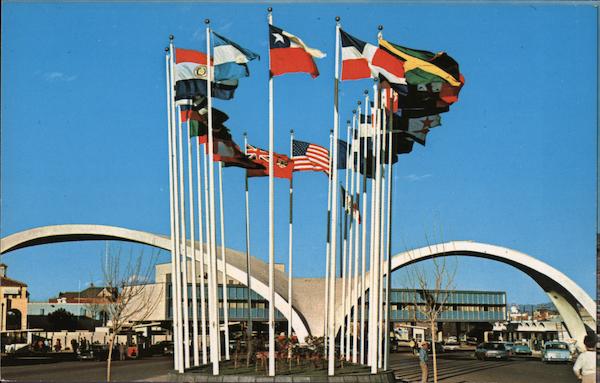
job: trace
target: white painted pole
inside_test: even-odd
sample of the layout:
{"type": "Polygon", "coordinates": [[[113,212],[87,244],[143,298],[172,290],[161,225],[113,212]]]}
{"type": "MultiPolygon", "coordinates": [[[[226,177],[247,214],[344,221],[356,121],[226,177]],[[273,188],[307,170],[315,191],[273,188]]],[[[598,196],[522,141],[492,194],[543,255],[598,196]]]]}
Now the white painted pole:
{"type": "MultiPolygon", "coordinates": [[[[205,273],[206,275],[205,266],[204,230],[202,221],[203,217],[202,196],[201,165],[200,153],[201,149],[199,141],[197,141],[196,150],[196,165],[197,179],[198,201],[198,239],[200,250],[200,260],[199,264],[200,268],[200,286],[201,334],[202,358],[202,363],[203,365],[207,364],[206,325],[206,312],[205,273]]],[[[206,170],[206,160],[204,164],[206,170]]]]}
{"type": "MultiPolygon", "coordinates": [[[[368,316],[369,320],[368,339],[368,365],[372,367],[373,361],[373,350],[376,343],[374,339],[373,329],[375,324],[374,309],[373,309],[376,304],[374,302],[375,297],[374,292],[374,269],[375,260],[374,256],[375,246],[375,226],[376,218],[375,214],[376,202],[375,198],[376,194],[376,181],[375,174],[373,174],[373,178],[371,180],[371,195],[369,235],[370,240],[369,247],[369,299],[368,316]]],[[[376,139],[377,135],[376,128],[376,122],[375,115],[373,111],[374,108],[370,107],[371,121],[371,127],[372,133],[371,144],[372,160],[371,169],[373,173],[375,173],[376,146],[376,139]]]]}
{"type": "MultiPolygon", "coordinates": [[[[247,289],[248,293],[247,298],[248,309],[247,326],[247,342],[251,342],[253,330],[252,329],[252,307],[251,296],[252,292],[251,285],[251,271],[250,248],[250,229],[249,206],[249,187],[247,171],[245,173],[245,191],[246,225],[246,257],[247,279],[247,289]]],[[[248,134],[244,133],[244,153],[247,154],[247,135],[248,134]]],[[[249,347],[249,344],[246,345],[249,347]]]]}
{"type": "Polygon", "coordinates": [[[338,103],[339,94],[338,90],[339,86],[339,77],[340,25],[340,18],[336,16],[335,42],[336,40],[335,51],[334,88],[334,114],[333,118],[334,130],[333,134],[332,189],[332,212],[331,235],[330,268],[328,319],[329,346],[328,365],[328,375],[332,377],[335,373],[335,332],[336,328],[335,313],[335,295],[336,255],[337,217],[337,206],[338,200],[337,196],[338,186],[338,173],[337,169],[338,155],[339,118],[338,103]]]}
{"type": "MultiPolygon", "coordinates": [[[[360,363],[365,364],[365,326],[366,296],[365,292],[366,284],[366,249],[367,241],[366,237],[367,229],[367,180],[367,147],[367,137],[364,138],[363,145],[363,158],[362,167],[364,165],[362,181],[362,220],[361,227],[362,231],[361,240],[361,277],[360,298],[361,302],[360,315],[360,363]]],[[[369,103],[368,91],[365,91],[365,105],[364,103],[365,116],[367,116],[367,111],[369,103]]]]}
{"type": "Polygon", "coordinates": [[[213,304],[214,302],[214,291],[213,293],[214,285],[213,280],[214,276],[213,269],[213,260],[211,256],[212,252],[211,250],[210,229],[210,198],[209,194],[208,165],[209,160],[208,155],[208,142],[204,145],[206,149],[203,156],[204,160],[204,198],[206,215],[205,213],[206,239],[206,256],[208,269],[207,272],[207,288],[208,298],[207,305],[209,321],[208,323],[209,329],[209,333],[210,361],[213,362],[213,355],[212,350],[214,347],[212,343],[213,341],[212,333],[210,329],[211,324],[215,321],[214,316],[213,304]]]}
{"type": "Polygon", "coordinates": [[[184,364],[185,368],[190,368],[190,358],[189,347],[190,343],[189,334],[189,317],[188,294],[188,284],[187,261],[188,257],[187,252],[187,232],[186,225],[185,202],[185,184],[184,173],[183,150],[183,141],[182,137],[184,133],[180,117],[180,109],[178,106],[177,120],[178,124],[178,140],[179,162],[179,183],[181,222],[181,228],[180,235],[182,259],[181,260],[182,288],[183,310],[183,330],[184,340],[183,344],[184,350],[184,364]]]}
{"type": "Polygon", "coordinates": [[[209,202],[210,224],[210,250],[212,282],[212,305],[213,317],[210,324],[211,340],[211,360],[213,364],[213,375],[219,375],[219,370],[220,349],[219,338],[218,302],[217,293],[217,268],[216,251],[215,210],[214,183],[214,154],[212,118],[212,89],[211,85],[212,81],[211,50],[211,37],[210,22],[207,18],[205,21],[206,25],[207,63],[207,96],[208,118],[209,174],[209,202]]]}
{"type": "MultiPolygon", "coordinates": [[[[383,204],[386,192],[386,186],[383,181],[385,174],[385,167],[383,154],[380,155],[381,169],[381,191],[379,196],[380,200],[379,204],[380,226],[378,235],[379,237],[379,277],[379,299],[378,306],[379,310],[378,319],[379,338],[378,349],[378,368],[383,368],[383,341],[385,334],[382,321],[384,316],[383,298],[384,294],[383,289],[384,267],[383,263],[384,249],[384,238],[385,211],[385,207],[383,204]]],[[[379,122],[381,129],[381,153],[385,153],[386,135],[386,117],[383,111],[383,107],[378,109],[379,116],[379,122]]]]}
{"type": "Polygon", "coordinates": [[[347,341],[346,332],[348,322],[347,319],[347,283],[348,279],[347,272],[348,274],[347,255],[347,241],[348,219],[347,209],[348,195],[348,185],[349,179],[348,164],[350,149],[349,139],[350,129],[350,121],[347,121],[347,126],[346,139],[347,143],[346,148],[346,168],[344,169],[345,175],[345,194],[342,196],[343,200],[343,208],[342,215],[344,219],[342,249],[342,314],[340,332],[340,358],[346,358],[346,343],[347,341]]]}
{"type": "Polygon", "coordinates": [[[223,308],[224,313],[223,317],[224,325],[225,351],[225,359],[230,361],[229,340],[229,323],[227,281],[227,263],[226,258],[225,235],[225,223],[224,208],[223,185],[222,162],[218,162],[219,180],[219,188],[220,210],[221,245],[222,274],[223,308]]]}
{"type": "Polygon", "coordinates": [[[176,306],[177,312],[176,317],[174,311],[174,319],[176,319],[177,333],[177,342],[173,345],[179,348],[177,362],[179,372],[183,372],[184,368],[182,348],[183,346],[183,333],[181,303],[181,282],[180,261],[181,253],[180,230],[180,222],[179,185],[178,177],[179,177],[177,154],[177,119],[173,88],[175,84],[174,75],[175,77],[174,54],[173,39],[171,34],[171,53],[170,62],[172,70],[170,75],[171,77],[172,90],[171,117],[173,146],[172,149],[175,156],[173,165],[174,177],[174,189],[175,229],[176,251],[175,274],[172,283],[175,287],[174,299],[176,300],[176,306]]]}
{"type": "MultiPolygon", "coordinates": [[[[350,242],[354,260],[353,275],[351,279],[353,284],[351,297],[352,323],[352,363],[357,363],[358,340],[357,335],[358,327],[358,306],[357,302],[358,292],[358,281],[359,237],[358,229],[359,223],[354,210],[354,204],[356,204],[358,210],[359,202],[358,194],[359,190],[359,185],[358,183],[359,175],[356,171],[359,165],[360,157],[360,141],[358,138],[358,131],[357,126],[356,113],[353,114],[353,131],[352,135],[353,145],[352,168],[352,196],[356,199],[352,207],[352,216],[351,236],[354,240],[354,243],[350,242]],[[354,165],[356,159],[357,166],[354,165]]],[[[358,115],[360,118],[360,111],[358,115]]]]}
{"type": "Polygon", "coordinates": [[[198,332],[198,318],[197,295],[197,286],[196,282],[197,278],[196,267],[196,263],[197,259],[196,254],[195,227],[195,215],[194,208],[195,198],[193,180],[192,146],[191,139],[191,131],[189,115],[188,113],[187,125],[188,129],[187,140],[188,168],[188,184],[189,204],[190,226],[191,256],[191,277],[192,299],[192,324],[193,365],[198,367],[199,363],[198,332]]]}
{"type": "Polygon", "coordinates": [[[169,53],[165,56],[166,62],[167,107],[168,115],[168,145],[169,167],[170,215],[171,256],[171,286],[172,320],[174,348],[174,369],[179,370],[179,360],[178,360],[180,349],[177,345],[178,333],[177,317],[178,309],[176,294],[176,281],[177,271],[176,269],[178,249],[175,230],[175,222],[177,219],[175,215],[174,202],[175,194],[174,190],[175,176],[174,166],[175,162],[175,154],[173,150],[174,132],[172,121],[173,117],[172,108],[174,102],[172,82],[172,78],[171,74],[173,70],[172,61],[173,50],[172,35],[170,47],[165,50],[169,53]]]}
{"type": "MultiPolygon", "coordinates": [[[[387,371],[389,367],[390,348],[391,346],[389,337],[390,333],[391,307],[390,309],[391,277],[391,252],[392,208],[392,201],[393,195],[392,183],[393,169],[392,158],[393,120],[392,115],[393,111],[391,105],[388,105],[390,112],[388,135],[388,165],[387,188],[388,192],[387,197],[387,230],[386,234],[387,240],[386,256],[387,260],[386,275],[385,310],[385,321],[384,325],[385,331],[385,343],[384,364],[383,368],[387,371]]],[[[392,90],[389,91],[393,94],[392,90]]]]}
{"type": "MultiPolygon", "coordinates": [[[[288,261],[289,265],[288,276],[288,301],[289,305],[288,328],[287,335],[290,339],[292,335],[293,295],[293,225],[293,176],[289,182],[289,247],[288,251],[289,257],[288,261]]],[[[294,134],[293,130],[290,130],[290,158],[293,158],[293,146],[294,134]]],[[[288,357],[291,358],[291,346],[288,353],[288,357]]]]}
{"type": "MultiPolygon", "coordinates": [[[[269,308],[269,319],[268,323],[269,331],[269,376],[275,376],[275,322],[274,299],[274,206],[274,134],[273,95],[274,91],[273,86],[273,77],[269,75],[269,241],[268,245],[269,253],[269,292],[268,296],[269,308]]],[[[272,26],[272,8],[268,7],[268,24],[272,26]]]]}
{"type": "Polygon", "coordinates": [[[333,164],[332,159],[333,130],[330,130],[329,141],[329,149],[328,153],[329,163],[329,171],[327,175],[328,179],[327,209],[327,234],[326,239],[327,243],[326,248],[326,264],[325,291],[325,297],[324,301],[325,303],[324,322],[323,326],[324,338],[324,351],[327,355],[328,343],[328,316],[329,312],[328,308],[329,296],[330,260],[331,249],[330,242],[331,205],[332,173],[333,164]]]}
{"type": "Polygon", "coordinates": [[[350,161],[345,172],[350,173],[350,184],[348,192],[350,193],[350,205],[348,215],[348,238],[347,242],[348,262],[346,304],[346,313],[347,317],[346,322],[346,361],[351,361],[351,330],[352,318],[351,316],[353,304],[354,305],[352,289],[353,277],[353,238],[354,216],[353,203],[354,205],[354,139],[354,130],[356,118],[356,112],[354,109],[353,113],[352,126],[348,140],[348,144],[350,148],[350,154],[347,160],[350,161]]]}

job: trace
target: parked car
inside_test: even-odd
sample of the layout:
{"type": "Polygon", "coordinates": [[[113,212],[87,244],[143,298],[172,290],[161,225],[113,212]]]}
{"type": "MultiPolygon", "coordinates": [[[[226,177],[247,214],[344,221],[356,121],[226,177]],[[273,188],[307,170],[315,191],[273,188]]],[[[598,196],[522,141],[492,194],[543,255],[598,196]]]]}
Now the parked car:
{"type": "Polygon", "coordinates": [[[445,351],[454,351],[459,349],[460,347],[460,343],[457,341],[455,340],[453,341],[447,340],[443,346],[443,347],[445,351]]]}
{"type": "Polygon", "coordinates": [[[442,344],[438,342],[432,343],[431,340],[427,340],[428,345],[429,343],[428,353],[432,353],[432,344],[434,345],[436,353],[437,354],[443,353],[445,350],[444,351],[444,347],[442,344]]]}
{"type": "Polygon", "coordinates": [[[518,343],[513,346],[512,350],[513,354],[518,355],[532,355],[532,351],[528,345],[526,344],[518,343]]]}
{"type": "Polygon", "coordinates": [[[466,339],[466,343],[469,345],[477,345],[478,343],[478,339],[475,337],[467,337],[466,339]]]}
{"type": "Polygon", "coordinates": [[[148,349],[149,355],[173,355],[174,349],[174,345],[172,341],[168,341],[164,340],[154,344],[148,349]]]}
{"type": "Polygon", "coordinates": [[[542,362],[568,362],[572,361],[572,356],[567,343],[555,341],[551,341],[546,343],[542,351],[542,362]]]}
{"type": "MultiPolygon", "coordinates": [[[[84,350],[78,349],[76,354],[78,360],[96,360],[98,361],[107,360],[109,351],[107,346],[99,344],[92,344],[84,350]]],[[[118,356],[118,350],[114,350],[112,355],[112,359],[116,359],[118,356]]]]}
{"type": "Polygon", "coordinates": [[[449,336],[446,340],[446,344],[453,343],[458,343],[458,340],[456,336],[449,336]]]}
{"type": "Polygon", "coordinates": [[[505,346],[505,347],[509,353],[510,354],[514,353],[513,352],[514,344],[513,342],[504,342],[505,346]]]}
{"type": "Polygon", "coordinates": [[[510,356],[510,352],[506,348],[505,344],[501,342],[486,342],[478,345],[475,351],[475,357],[480,360],[493,359],[500,359],[509,360],[510,356]]]}

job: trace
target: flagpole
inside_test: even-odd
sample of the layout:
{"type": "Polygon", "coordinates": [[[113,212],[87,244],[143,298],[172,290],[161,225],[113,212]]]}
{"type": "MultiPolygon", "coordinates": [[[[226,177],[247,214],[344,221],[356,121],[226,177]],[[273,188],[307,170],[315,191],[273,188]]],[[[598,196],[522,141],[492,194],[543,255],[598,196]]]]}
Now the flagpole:
{"type": "Polygon", "coordinates": [[[339,36],[340,24],[340,17],[336,16],[335,55],[334,86],[333,125],[334,123],[333,141],[333,156],[332,203],[332,221],[331,228],[332,232],[331,239],[330,276],[328,316],[329,338],[328,375],[332,377],[335,373],[335,332],[336,328],[335,317],[335,286],[336,264],[335,252],[336,246],[336,231],[337,207],[338,173],[337,169],[338,153],[337,153],[339,130],[338,92],[339,84],[339,60],[340,40],[339,36]]]}
{"type": "Polygon", "coordinates": [[[383,266],[384,257],[384,240],[385,210],[383,203],[386,193],[386,186],[384,182],[386,165],[384,156],[386,144],[386,117],[381,106],[381,91],[378,89],[380,102],[380,106],[378,110],[379,118],[379,125],[381,128],[381,152],[380,156],[381,170],[381,191],[379,196],[380,200],[379,205],[380,222],[379,237],[379,263],[379,301],[378,306],[379,310],[378,319],[379,338],[378,349],[378,367],[383,368],[383,342],[385,330],[381,324],[384,316],[383,299],[384,294],[383,290],[384,282],[383,284],[384,272],[383,266]]]}
{"type": "MultiPolygon", "coordinates": [[[[293,263],[293,175],[289,181],[289,247],[289,251],[288,292],[289,313],[288,322],[288,330],[287,335],[291,340],[292,328],[292,320],[293,310],[292,306],[293,296],[293,273],[292,269],[293,263]]],[[[294,131],[290,129],[290,158],[293,158],[293,147],[294,131]]],[[[288,357],[291,357],[291,347],[289,347],[288,357]]]]}
{"type": "MultiPolygon", "coordinates": [[[[273,95],[274,91],[273,86],[273,76],[269,74],[269,241],[268,245],[269,253],[269,291],[268,295],[269,309],[269,376],[275,376],[275,327],[274,296],[274,204],[274,134],[273,95]]],[[[268,7],[268,24],[272,26],[272,8],[268,7]]],[[[271,67],[269,58],[269,68],[271,67]]]]}
{"type": "MultiPolygon", "coordinates": [[[[247,298],[248,309],[247,326],[247,349],[249,346],[252,341],[252,315],[251,296],[252,292],[251,287],[251,273],[250,250],[250,228],[249,205],[249,187],[247,171],[245,173],[245,191],[246,225],[246,257],[247,279],[247,287],[248,291],[247,298]]],[[[247,154],[247,135],[244,131],[244,153],[247,154]]],[[[250,362],[247,360],[247,364],[250,362]]]]}
{"type": "Polygon", "coordinates": [[[229,313],[227,285],[227,267],[225,241],[225,225],[223,187],[222,166],[222,162],[218,162],[219,180],[220,217],[221,239],[221,248],[222,270],[222,275],[223,309],[224,313],[223,317],[224,325],[225,351],[225,359],[230,361],[229,340],[229,313]]]}
{"type": "Polygon", "coordinates": [[[347,131],[347,151],[345,175],[346,179],[346,192],[345,201],[346,205],[350,204],[350,206],[346,206],[345,213],[345,225],[344,240],[346,265],[345,297],[344,316],[346,332],[345,333],[345,352],[344,354],[346,361],[350,361],[350,325],[351,321],[350,314],[350,295],[351,285],[352,263],[352,249],[351,245],[352,241],[351,231],[352,225],[352,217],[350,213],[352,212],[352,193],[348,194],[352,186],[352,179],[350,176],[352,165],[349,161],[352,153],[352,144],[351,133],[352,129],[350,125],[350,121],[347,121],[348,128],[347,131]]]}
{"type": "Polygon", "coordinates": [[[348,219],[347,209],[348,181],[349,180],[348,173],[348,162],[350,145],[348,141],[350,129],[350,121],[347,121],[346,148],[345,188],[344,191],[342,208],[340,212],[344,220],[343,224],[342,239],[341,259],[342,267],[342,313],[340,335],[340,358],[346,358],[346,328],[347,321],[346,317],[347,313],[347,288],[346,290],[348,268],[347,263],[347,241],[348,219]]]}
{"type": "Polygon", "coordinates": [[[376,159],[376,141],[377,137],[376,126],[376,118],[373,112],[374,107],[370,107],[371,121],[371,129],[373,133],[371,141],[372,163],[371,170],[373,173],[373,177],[371,180],[371,190],[370,221],[369,229],[370,233],[369,254],[369,305],[368,309],[369,313],[368,350],[368,365],[373,366],[373,350],[376,343],[374,338],[373,329],[375,325],[376,319],[373,314],[374,312],[375,301],[374,286],[374,266],[375,260],[374,256],[375,240],[375,226],[376,218],[375,214],[376,202],[376,179],[375,175],[376,159]]]}
{"type": "MultiPolygon", "coordinates": [[[[200,288],[201,331],[202,359],[202,365],[207,364],[206,327],[206,317],[205,268],[204,232],[202,220],[203,219],[202,196],[201,166],[200,151],[200,142],[197,140],[196,151],[196,163],[198,200],[198,228],[199,232],[198,239],[200,251],[200,263],[199,261],[201,279],[200,288]]],[[[206,160],[205,162],[205,170],[206,168],[206,160]]]]}
{"type": "MultiPolygon", "coordinates": [[[[368,137],[365,136],[363,143],[363,158],[362,165],[364,165],[362,181],[363,186],[362,195],[362,200],[363,204],[362,209],[362,221],[361,226],[362,230],[361,255],[361,287],[360,292],[361,296],[360,333],[360,356],[361,364],[365,364],[365,318],[366,304],[365,300],[366,278],[366,248],[367,242],[366,238],[367,228],[366,222],[367,218],[367,170],[368,172],[367,161],[368,137]]],[[[367,107],[369,104],[368,90],[365,90],[365,117],[367,117],[367,107]]],[[[365,120],[365,125],[368,123],[365,120]]]]}
{"type": "Polygon", "coordinates": [[[220,344],[218,340],[219,336],[218,304],[217,295],[217,280],[216,243],[215,220],[214,175],[214,155],[212,117],[212,69],[210,64],[211,58],[210,19],[205,19],[206,28],[207,60],[206,64],[207,72],[208,132],[209,158],[209,201],[210,223],[210,240],[211,244],[210,248],[212,283],[212,305],[213,317],[211,323],[211,359],[213,363],[213,375],[219,375],[220,344]]]}
{"type": "Polygon", "coordinates": [[[329,303],[329,289],[330,267],[331,246],[330,245],[331,201],[332,177],[331,179],[332,171],[332,150],[333,130],[330,130],[329,141],[329,150],[328,154],[329,164],[329,170],[327,174],[328,180],[327,209],[327,225],[326,223],[327,230],[326,239],[327,243],[326,248],[326,264],[325,291],[325,307],[323,331],[324,335],[324,352],[327,353],[328,345],[328,319],[329,309],[328,311],[329,303]]]}
{"type": "MultiPolygon", "coordinates": [[[[355,180],[357,179],[356,172],[355,161],[357,152],[354,145],[357,141],[358,152],[360,152],[360,142],[355,140],[356,134],[356,110],[353,110],[352,133],[352,154],[351,193],[352,199],[350,237],[349,244],[351,259],[355,260],[350,275],[350,302],[348,315],[352,314],[352,322],[351,326],[352,330],[352,352],[351,357],[352,363],[356,363],[357,355],[357,312],[357,297],[358,265],[358,230],[357,232],[358,221],[355,212],[355,205],[358,206],[358,199],[355,195],[355,180]]],[[[350,350],[348,352],[350,357],[350,350]]]]}
{"type": "MultiPolygon", "coordinates": [[[[191,251],[192,253],[191,261],[192,313],[193,354],[193,366],[199,366],[198,332],[197,297],[197,287],[196,282],[197,278],[196,269],[196,263],[197,259],[196,254],[195,227],[195,217],[194,208],[195,196],[193,186],[193,176],[191,132],[189,113],[188,112],[187,125],[188,131],[187,144],[188,166],[188,186],[189,200],[190,228],[191,251]]],[[[191,101],[190,103],[190,110],[191,108],[191,101]]]]}
{"type": "Polygon", "coordinates": [[[172,109],[173,101],[172,78],[171,74],[173,70],[172,62],[173,48],[173,37],[171,34],[170,41],[170,47],[164,50],[168,53],[165,57],[166,61],[167,108],[168,120],[168,149],[169,167],[170,225],[171,247],[171,276],[172,304],[172,313],[174,352],[173,362],[175,371],[179,369],[179,355],[180,349],[177,344],[179,330],[177,325],[178,311],[176,288],[176,281],[177,271],[175,266],[178,262],[177,258],[178,250],[175,228],[175,220],[176,222],[174,203],[174,185],[175,181],[174,177],[174,173],[175,154],[173,150],[173,128],[172,121],[173,117],[172,109]]]}
{"type": "Polygon", "coordinates": [[[203,154],[204,162],[204,200],[206,213],[205,215],[206,237],[207,237],[206,250],[208,271],[207,272],[208,311],[209,321],[208,325],[209,327],[209,344],[211,348],[210,351],[210,361],[213,362],[214,353],[212,353],[213,343],[214,340],[212,331],[210,327],[215,320],[213,307],[214,299],[213,289],[214,287],[213,280],[214,276],[213,269],[213,263],[210,236],[210,198],[209,194],[208,165],[209,160],[207,152],[208,152],[208,142],[205,145],[205,150],[203,154]]]}
{"type": "MultiPolygon", "coordinates": [[[[181,220],[181,230],[180,234],[182,243],[182,258],[181,262],[182,284],[183,313],[184,357],[184,364],[185,368],[190,368],[189,337],[189,316],[187,274],[187,234],[185,208],[185,185],[184,174],[183,151],[183,143],[182,141],[183,129],[180,118],[177,118],[178,126],[179,175],[179,184],[181,220]]],[[[178,111],[177,115],[180,115],[180,107],[178,107],[178,111]]]]}
{"type": "MultiPolygon", "coordinates": [[[[177,347],[179,348],[178,355],[178,372],[184,372],[184,365],[182,349],[183,345],[183,328],[181,304],[181,298],[182,294],[181,287],[181,272],[180,265],[181,253],[180,230],[180,217],[179,190],[179,179],[180,175],[178,169],[177,140],[177,125],[176,108],[174,98],[174,90],[171,90],[171,109],[172,140],[172,148],[174,156],[173,170],[174,174],[174,179],[173,190],[174,194],[175,226],[176,256],[174,283],[175,285],[175,293],[177,316],[177,347]]],[[[170,63],[171,65],[171,83],[174,87],[175,82],[174,77],[174,58],[173,35],[169,37],[171,41],[170,47],[171,51],[170,63]]]]}
{"type": "MultiPolygon", "coordinates": [[[[391,314],[390,303],[391,277],[392,273],[391,262],[391,252],[392,248],[391,241],[392,219],[392,200],[393,196],[392,181],[393,172],[392,157],[392,149],[393,115],[392,105],[388,105],[390,115],[388,123],[389,123],[388,142],[388,178],[387,182],[388,186],[387,205],[387,258],[386,281],[385,308],[386,307],[384,328],[386,332],[385,341],[384,370],[389,370],[390,344],[389,334],[390,332],[390,319],[391,314]]],[[[394,90],[390,90],[390,95],[393,95],[394,90]]]]}

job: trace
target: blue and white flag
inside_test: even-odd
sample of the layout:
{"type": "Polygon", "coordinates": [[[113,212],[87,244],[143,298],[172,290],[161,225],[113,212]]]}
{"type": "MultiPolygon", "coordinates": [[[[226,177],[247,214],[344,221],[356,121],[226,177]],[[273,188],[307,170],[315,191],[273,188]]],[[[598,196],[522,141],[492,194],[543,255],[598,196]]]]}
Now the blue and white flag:
{"type": "Polygon", "coordinates": [[[260,57],[259,55],[242,47],[235,43],[213,32],[214,37],[214,43],[213,60],[215,81],[233,80],[249,76],[249,71],[246,64],[250,61],[260,57]]]}

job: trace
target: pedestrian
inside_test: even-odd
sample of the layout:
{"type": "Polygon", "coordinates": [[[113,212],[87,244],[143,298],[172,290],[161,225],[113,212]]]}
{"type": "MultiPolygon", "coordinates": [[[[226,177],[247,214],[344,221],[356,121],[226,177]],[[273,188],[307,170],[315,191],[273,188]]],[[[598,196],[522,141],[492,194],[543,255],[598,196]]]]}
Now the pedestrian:
{"type": "Polygon", "coordinates": [[[419,350],[419,363],[421,370],[422,375],[421,379],[421,383],[427,383],[428,375],[428,367],[427,363],[428,359],[428,343],[424,341],[423,343],[422,341],[421,347],[419,350]]]}
{"type": "Polygon", "coordinates": [[[414,356],[416,353],[416,343],[414,339],[415,338],[412,338],[409,343],[409,346],[411,350],[414,356]]]}
{"type": "Polygon", "coordinates": [[[594,383],[596,380],[596,355],[595,348],[597,340],[597,336],[594,334],[587,334],[584,338],[585,351],[579,355],[573,367],[573,370],[577,378],[583,383],[594,383]]]}
{"type": "Polygon", "coordinates": [[[119,356],[119,360],[123,361],[124,359],[125,361],[125,346],[123,342],[121,342],[118,344],[119,356]]]}
{"type": "Polygon", "coordinates": [[[60,352],[62,349],[62,347],[60,339],[56,339],[56,344],[55,342],[54,348],[56,352],[60,352]]]}

